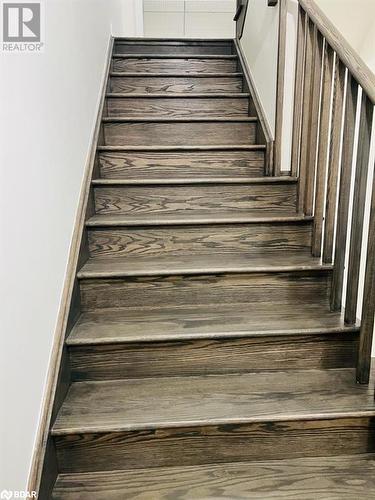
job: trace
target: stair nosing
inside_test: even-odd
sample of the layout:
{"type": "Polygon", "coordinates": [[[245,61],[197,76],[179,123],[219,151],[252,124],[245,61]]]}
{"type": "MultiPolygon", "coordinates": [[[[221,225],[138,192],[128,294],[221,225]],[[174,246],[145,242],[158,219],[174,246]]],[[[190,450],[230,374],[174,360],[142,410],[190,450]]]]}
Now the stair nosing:
{"type": "Polygon", "coordinates": [[[209,117],[211,116],[203,117],[158,117],[145,115],[144,117],[138,118],[139,117],[134,118],[125,116],[111,116],[102,118],[102,123],[141,123],[145,122],[154,123],[226,123],[254,123],[258,121],[257,116],[249,117],[224,117],[226,116],[218,117],[209,117]]]}
{"type": "Polygon", "coordinates": [[[171,333],[163,335],[158,335],[156,339],[152,334],[130,338],[120,337],[119,336],[100,339],[83,339],[79,340],[71,339],[69,335],[65,342],[68,347],[113,345],[161,343],[175,341],[173,342],[192,340],[198,341],[203,340],[246,338],[251,338],[280,337],[284,336],[289,337],[326,335],[327,336],[338,334],[347,335],[360,333],[360,325],[358,324],[338,327],[298,329],[274,329],[258,331],[257,330],[239,331],[213,332],[207,333],[203,332],[194,334],[184,333],[171,333]]]}
{"type": "MultiPolygon", "coordinates": [[[[151,422],[147,424],[131,424],[119,426],[85,427],[74,427],[67,429],[62,428],[56,429],[52,427],[51,432],[51,436],[64,436],[76,434],[104,434],[111,433],[132,432],[162,429],[212,427],[231,425],[241,425],[263,423],[308,421],[335,420],[351,418],[369,418],[375,416],[375,410],[349,410],[338,412],[321,412],[307,414],[299,413],[287,415],[277,416],[238,418],[215,418],[203,420],[186,420],[155,423],[151,422]]],[[[84,383],[82,382],[73,382],[76,383],[84,383]]]]}
{"type": "Polygon", "coordinates": [[[278,177],[232,177],[184,178],[173,178],[167,179],[163,178],[147,179],[126,179],[98,178],[91,181],[92,185],[97,186],[117,186],[138,186],[161,185],[189,185],[212,184],[222,184],[226,185],[237,184],[251,185],[256,184],[289,184],[289,183],[293,184],[298,181],[298,177],[286,176],[282,176],[278,177]]]}
{"type": "Polygon", "coordinates": [[[207,43],[216,42],[222,42],[233,43],[233,38],[202,38],[168,37],[161,38],[155,37],[124,37],[118,36],[120,37],[114,37],[114,43],[121,42],[126,43],[130,42],[137,43],[146,44],[149,42],[175,42],[209,42],[207,43]]]}
{"type": "Polygon", "coordinates": [[[86,222],[86,227],[125,227],[160,226],[199,225],[209,225],[244,224],[254,224],[277,223],[308,223],[313,221],[313,216],[296,215],[284,216],[276,216],[260,218],[250,217],[239,218],[234,216],[233,219],[207,218],[202,217],[200,220],[192,220],[188,218],[178,220],[165,220],[155,219],[157,220],[146,219],[139,221],[126,220],[126,215],[123,220],[115,221],[105,221],[106,215],[97,214],[97,217],[103,217],[103,221],[95,219],[93,223],[90,217],[86,222]]]}
{"type": "Polygon", "coordinates": [[[333,271],[333,264],[312,264],[294,265],[277,265],[273,266],[267,265],[257,267],[249,265],[248,267],[230,266],[213,266],[208,269],[204,267],[200,268],[191,268],[187,267],[179,269],[171,267],[167,269],[132,270],[104,271],[78,271],[76,275],[78,280],[91,280],[95,279],[99,280],[106,279],[145,277],[174,276],[204,276],[234,274],[268,274],[291,273],[302,273],[306,272],[315,273],[325,273],[333,271]]]}
{"type": "Polygon", "coordinates": [[[180,78],[187,78],[185,77],[198,78],[216,77],[220,78],[223,77],[227,78],[239,77],[243,77],[243,72],[231,72],[226,73],[222,72],[204,73],[189,73],[177,72],[173,73],[143,72],[132,72],[110,71],[110,77],[131,77],[135,78],[140,77],[148,77],[163,78],[167,77],[180,78]]]}
{"type": "Polygon", "coordinates": [[[221,59],[228,60],[235,60],[238,58],[237,54],[189,54],[173,53],[169,54],[141,53],[126,54],[112,53],[112,59],[169,59],[198,59],[221,60],[221,59]]]}
{"type": "Polygon", "coordinates": [[[145,99],[154,98],[166,98],[177,99],[175,98],[188,99],[192,98],[197,99],[203,98],[212,99],[210,98],[217,99],[223,98],[240,99],[251,98],[251,93],[245,93],[241,92],[235,93],[226,92],[220,93],[181,93],[176,92],[174,93],[170,92],[160,93],[118,93],[110,92],[106,94],[106,98],[113,99],[111,98],[119,99],[126,98],[124,99],[133,98],[140,99],[147,98],[145,99]]]}
{"type": "Polygon", "coordinates": [[[263,144],[256,144],[254,145],[205,145],[201,146],[197,145],[173,146],[166,146],[162,145],[148,146],[143,145],[141,146],[126,146],[104,145],[97,147],[97,151],[105,151],[109,152],[122,151],[190,151],[220,151],[247,150],[251,151],[258,150],[266,150],[267,146],[263,144]]]}

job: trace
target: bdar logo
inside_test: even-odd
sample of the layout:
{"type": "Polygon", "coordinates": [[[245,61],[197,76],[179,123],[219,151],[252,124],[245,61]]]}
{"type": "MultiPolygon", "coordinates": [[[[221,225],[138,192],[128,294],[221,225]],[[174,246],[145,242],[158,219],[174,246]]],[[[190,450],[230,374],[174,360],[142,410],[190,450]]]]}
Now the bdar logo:
{"type": "Polygon", "coordinates": [[[11,491],[5,490],[3,490],[0,495],[0,498],[3,499],[10,500],[12,496],[13,496],[11,491]]]}

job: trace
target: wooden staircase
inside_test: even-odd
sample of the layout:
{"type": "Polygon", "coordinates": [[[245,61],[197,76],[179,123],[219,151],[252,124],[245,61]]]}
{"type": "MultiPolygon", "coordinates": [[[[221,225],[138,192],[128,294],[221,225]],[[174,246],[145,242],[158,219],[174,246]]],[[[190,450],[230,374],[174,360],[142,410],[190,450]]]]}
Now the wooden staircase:
{"type": "Polygon", "coordinates": [[[75,295],[78,302],[64,347],[69,367],[69,387],[56,412],[50,434],[57,458],[58,478],[51,498],[58,500],[138,499],[334,499],[374,498],[375,408],[371,386],[355,384],[355,366],[359,326],[345,326],[341,313],[330,311],[331,265],[311,256],[313,218],[297,212],[297,178],[288,176],[267,177],[265,139],[247,80],[232,41],[119,41],[115,43],[95,165],[75,295]]]}

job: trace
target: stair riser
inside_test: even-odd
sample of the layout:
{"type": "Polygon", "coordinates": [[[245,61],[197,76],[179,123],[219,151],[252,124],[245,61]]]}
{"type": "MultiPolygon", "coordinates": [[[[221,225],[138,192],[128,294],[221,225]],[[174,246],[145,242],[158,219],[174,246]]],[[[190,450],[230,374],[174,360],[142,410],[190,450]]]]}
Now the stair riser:
{"type": "Polygon", "coordinates": [[[196,73],[215,73],[222,72],[231,73],[237,71],[237,59],[175,59],[171,58],[166,59],[130,58],[118,58],[114,57],[112,63],[112,71],[116,72],[141,73],[196,73]]]}
{"type": "Polygon", "coordinates": [[[130,307],[154,307],[183,306],[226,303],[271,303],[289,301],[294,301],[297,307],[302,307],[305,302],[310,300],[312,295],[317,299],[328,300],[328,294],[331,278],[331,272],[302,271],[297,273],[264,273],[182,276],[119,278],[82,279],[80,283],[81,287],[81,303],[83,310],[94,310],[103,308],[130,307]]]}
{"type": "Polygon", "coordinates": [[[269,213],[285,212],[285,210],[294,210],[296,202],[296,184],[245,185],[233,185],[229,186],[213,185],[187,186],[133,186],[95,187],[94,192],[96,214],[114,214],[133,215],[152,214],[156,216],[160,214],[170,214],[183,213],[187,215],[195,211],[234,212],[241,210],[263,210],[265,216],[269,213]]]}
{"type": "Polygon", "coordinates": [[[127,43],[117,42],[114,46],[114,54],[172,54],[192,54],[215,55],[227,55],[232,54],[232,43],[228,42],[220,43],[221,42],[187,43],[182,42],[163,44],[147,44],[137,43],[131,44],[127,43]]]}
{"type": "Polygon", "coordinates": [[[307,250],[311,244],[311,222],[301,224],[265,224],[196,226],[176,226],[161,228],[101,228],[89,229],[88,233],[90,256],[96,257],[156,256],[169,255],[190,255],[217,252],[224,253],[228,252],[245,253],[249,255],[253,253],[259,255],[264,250],[307,250]]]}
{"type": "Polygon", "coordinates": [[[73,381],[92,380],[111,380],[132,378],[223,374],[247,372],[304,369],[350,368],[355,366],[355,354],[357,350],[357,334],[310,335],[248,338],[193,340],[143,343],[82,346],[70,346],[70,355],[73,381]]]}
{"type": "Polygon", "coordinates": [[[115,146],[143,146],[147,145],[170,146],[179,146],[183,144],[194,146],[229,145],[252,145],[256,143],[256,135],[257,127],[256,123],[227,122],[189,122],[151,123],[146,121],[138,123],[107,123],[103,124],[104,139],[104,145],[115,146]]]}
{"type": "Polygon", "coordinates": [[[136,118],[153,117],[164,118],[183,118],[227,117],[248,116],[249,102],[249,98],[144,98],[107,98],[107,116],[118,116],[136,118]]]}
{"type": "Polygon", "coordinates": [[[106,178],[121,179],[186,178],[239,177],[259,177],[264,175],[264,159],[265,155],[263,151],[231,151],[203,152],[192,151],[183,153],[171,152],[150,152],[128,153],[117,152],[109,153],[99,153],[98,160],[101,177],[106,178]]]}
{"type": "Polygon", "coordinates": [[[116,77],[112,76],[110,80],[109,88],[110,92],[127,93],[208,93],[242,92],[242,77],[167,77],[169,76],[161,77],[116,77]]]}
{"type": "Polygon", "coordinates": [[[372,418],[343,418],[343,419],[266,422],[239,425],[209,426],[111,433],[74,435],[55,437],[60,472],[83,472],[168,466],[184,466],[228,462],[281,459],[302,457],[327,456],[368,453],[375,451],[375,424],[372,418]]]}

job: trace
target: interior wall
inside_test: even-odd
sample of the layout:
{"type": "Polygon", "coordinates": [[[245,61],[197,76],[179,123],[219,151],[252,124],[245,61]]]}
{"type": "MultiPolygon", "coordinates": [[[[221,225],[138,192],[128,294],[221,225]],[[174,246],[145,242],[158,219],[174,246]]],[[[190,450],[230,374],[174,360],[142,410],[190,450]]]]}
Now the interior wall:
{"type": "Polygon", "coordinates": [[[96,115],[110,34],[136,36],[137,17],[142,11],[142,0],[48,0],[45,4],[45,52],[38,54],[23,53],[19,54],[0,53],[1,91],[0,158],[2,186],[1,205],[1,331],[0,420],[0,490],[25,490],[41,406],[47,370],[63,285],[82,179],[96,115]]]}
{"type": "Polygon", "coordinates": [[[175,37],[180,38],[234,38],[235,34],[235,25],[233,18],[236,7],[236,0],[144,0],[144,32],[146,37],[167,38],[175,37]]]}
{"type": "Polygon", "coordinates": [[[240,41],[241,46],[249,68],[251,72],[261,103],[265,113],[265,117],[269,124],[271,130],[274,134],[275,126],[275,110],[277,79],[278,37],[279,11],[279,7],[269,7],[266,0],[250,0],[248,6],[247,14],[242,37],[240,41]]]}
{"type": "Polygon", "coordinates": [[[375,4],[374,0],[315,0],[318,5],[344,36],[350,44],[359,54],[370,68],[375,72],[375,4]]]}

